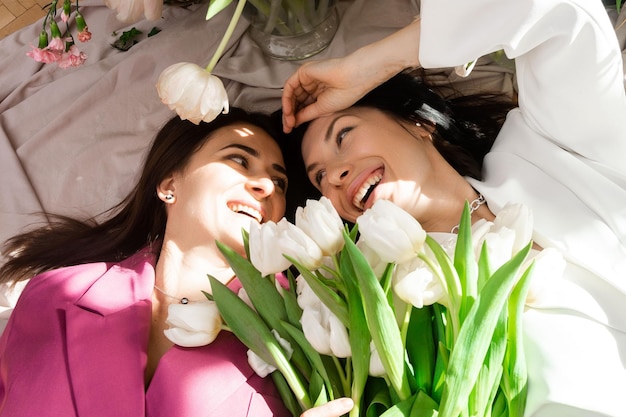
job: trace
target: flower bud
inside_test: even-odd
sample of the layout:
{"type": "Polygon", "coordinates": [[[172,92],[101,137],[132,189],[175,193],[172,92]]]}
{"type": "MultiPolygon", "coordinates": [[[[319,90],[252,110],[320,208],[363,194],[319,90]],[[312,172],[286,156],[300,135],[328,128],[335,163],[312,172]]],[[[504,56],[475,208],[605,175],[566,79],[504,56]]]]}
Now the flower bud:
{"type": "Polygon", "coordinates": [[[186,304],[170,304],[168,307],[168,316],[166,322],[170,327],[164,331],[165,336],[171,341],[176,344],[183,347],[193,347],[207,345],[214,341],[221,329],[222,320],[216,304],[212,301],[205,301],[201,302],[194,302],[186,304]]]}
{"type": "Polygon", "coordinates": [[[61,36],[62,36],[59,28],[57,24],[53,19],[50,23],[51,34],[53,38],[61,38],[61,36]]]}
{"type": "Polygon", "coordinates": [[[357,218],[357,222],[361,236],[367,245],[379,255],[382,261],[401,263],[407,261],[423,250],[426,234],[418,221],[407,212],[388,200],[378,200],[371,208],[365,211],[363,215],[357,218]]]}
{"type": "Polygon", "coordinates": [[[295,224],[317,243],[324,255],[328,256],[336,254],[342,248],[344,243],[342,231],[343,231],[343,223],[339,215],[328,198],[322,197],[318,200],[308,200],[304,208],[298,206],[295,216],[295,224]]]}
{"type": "Polygon", "coordinates": [[[297,301],[303,312],[300,320],[305,337],[316,351],[322,354],[331,355],[342,358],[351,356],[351,351],[348,333],[346,328],[332,311],[319,299],[308,285],[302,276],[297,278],[297,290],[298,294],[297,301]]]}
{"type": "Polygon", "coordinates": [[[63,6],[62,7],[62,11],[61,18],[63,22],[67,22],[71,13],[71,4],[70,0],[64,0],[63,6]]]}
{"type": "Polygon", "coordinates": [[[281,272],[289,268],[291,262],[284,257],[281,251],[277,249],[276,244],[279,233],[279,225],[274,222],[270,221],[260,225],[255,222],[251,222],[249,237],[249,243],[250,261],[257,270],[264,276],[281,272]]]}
{"type": "Polygon", "coordinates": [[[42,30],[39,36],[38,47],[39,49],[43,49],[48,46],[48,36],[47,32],[48,31],[42,30]]]}
{"type": "Polygon", "coordinates": [[[83,32],[87,26],[86,22],[83,16],[78,12],[77,11],[75,18],[77,29],[79,32],[83,32]]]}
{"type": "Polygon", "coordinates": [[[411,304],[417,308],[421,308],[426,305],[431,305],[438,302],[446,306],[446,294],[444,288],[439,280],[426,265],[423,261],[418,258],[414,258],[408,262],[398,265],[393,275],[393,289],[397,296],[405,302],[411,304]]]}
{"type": "Polygon", "coordinates": [[[296,260],[309,270],[315,270],[321,267],[323,255],[321,250],[314,240],[303,231],[290,222],[284,217],[279,223],[279,234],[277,242],[281,253],[290,256],[296,260]]]}
{"type": "MultiPolygon", "coordinates": [[[[276,367],[267,363],[253,351],[249,349],[247,352],[248,362],[250,366],[255,372],[258,375],[262,378],[264,378],[276,370],[276,367]]],[[[282,338],[276,330],[272,329],[272,333],[277,340],[284,351],[286,357],[289,358],[293,355],[293,349],[288,341],[282,338]]]]}
{"type": "Polygon", "coordinates": [[[221,80],[196,64],[181,62],[168,67],[161,73],[157,82],[157,89],[162,102],[177,113],[181,119],[190,121],[198,125],[201,121],[210,122],[216,118],[220,113],[228,113],[229,105],[227,93],[221,80]]]}

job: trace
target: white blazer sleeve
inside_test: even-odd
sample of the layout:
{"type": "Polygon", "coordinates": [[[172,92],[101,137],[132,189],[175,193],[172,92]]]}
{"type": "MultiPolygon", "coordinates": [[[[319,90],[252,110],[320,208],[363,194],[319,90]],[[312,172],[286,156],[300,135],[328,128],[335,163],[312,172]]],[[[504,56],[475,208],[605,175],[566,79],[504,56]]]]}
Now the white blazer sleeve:
{"type": "Polygon", "coordinates": [[[462,65],[488,53],[503,49],[509,58],[515,58],[519,93],[519,104],[525,121],[531,129],[565,149],[624,174],[626,170],[623,161],[626,150],[626,131],[622,122],[626,114],[626,100],[624,92],[624,77],[621,54],[616,36],[604,7],[600,0],[421,0],[422,30],[420,40],[420,62],[426,68],[451,67],[462,65]]]}

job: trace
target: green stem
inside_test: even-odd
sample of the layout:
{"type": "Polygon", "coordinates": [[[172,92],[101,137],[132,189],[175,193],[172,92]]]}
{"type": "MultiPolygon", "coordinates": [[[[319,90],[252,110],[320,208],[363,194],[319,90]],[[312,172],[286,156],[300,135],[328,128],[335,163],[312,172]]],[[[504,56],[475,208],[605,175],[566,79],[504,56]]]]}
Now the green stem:
{"type": "Polygon", "coordinates": [[[347,379],[343,368],[338,358],[333,355],[331,355],[331,356],[336,368],[342,384],[342,386],[344,393],[346,393],[350,392],[350,385],[348,379],[347,379]]]}
{"type": "Polygon", "coordinates": [[[435,274],[446,290],[448,297],[449,306],[447,306],[452,326],[452,332],[453,340],[456,341],[461,326],[459,316],[461,288],[458,282],[451,277],[449,281],[445,276],[441,276],[440,270],[438,269],[436,265],[429,257],[422,253],[418,253],[418,257],[425,262],[430,269],[435,274]]]}
{"type": "Polygon", "coordinates": [[[207,72],[211,73],[221,56],[224,51],[229,40],[232,35],[242,13],[244,7],[246,3],[246,0],[239,0],[235,11],[228,26],[226,31],[211,60],[207,66],[206,69],[207,72]]]}
{"type": "Polygon", "coordinates": [[[412,310],[412,305],[407,303],[405,307],[406,309],[404,316],[404,317],[401,328],[401,333],[402,347],[403,345],[405,352],[406,350],[406,341],[412,310]]]}

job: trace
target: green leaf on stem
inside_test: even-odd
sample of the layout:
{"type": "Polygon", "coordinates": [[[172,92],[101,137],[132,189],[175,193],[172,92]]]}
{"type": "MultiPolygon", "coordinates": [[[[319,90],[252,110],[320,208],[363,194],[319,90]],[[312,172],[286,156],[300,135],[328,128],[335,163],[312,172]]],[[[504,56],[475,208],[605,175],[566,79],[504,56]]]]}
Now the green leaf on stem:
{"type": "Polygon", "coordinates": [[[249,260],[245,258],[235,251],[220,242],[215,243],[226,259],[240,281],[255,309],[271,329],[275,329],[285,339],[289,342],[293,349],[292,359],[300,371],[304,373],[307,378],[310,373],[310,367],[301,349],[283,329],[282,323],[288,320],[284,299],[276,287],[274,280],[267,277],[262,277],[260,272],[255,268],[249,260]]]}
{"type": "Polygon", "coordinates": [[[417,389],[422,390],[428,394],[432,393],[433,377],[435,366],[436,355],[435,348],[436,345],[433,332],[433,310],[432,306],[425,306],[422,308],[412,308],[407,335],[406,346],[407,353],[409,360],[413,367],[417,389]]]}
{"type": "Polygon", "coordinates": [[[509,341],[504,362],[504,367],[503,390],[506,397],[510,417],[523,417],[525,409],[527,392],[527,369],[523,346],[522,319],[526,298],[530,285],[532,273],[534,269],[534,261],[526,270],[510,296],[508,306],[509,317],[508,322],[508,337],[509,341]]]}
{"type": "Polygon", "coordinates": [[[283,374],[296,398],[303,408],[307,409],[311,407],[310,399],[300,377],[291,365],[282,348],[270,329],[260,316],[232,291],[222,283],[213,277],[209,276],[214,299],[225,322],[237,338],[266,362],[273,365],[283,374]]]}
{"type": "Polygon", "coordinates": [[[488,349],[501,312],[511,292],[519,277],[518,272],[533,244],[529,243],[526,247],[521,250],[497,270],[485,285],[471,309],[459,333],[456,344],[452,350],[439,412],[442,417],[456,417],[466,406],[469,395],[476,381],[488,349]]]}
{"type": "Polygon", "coordinates": [[[476,298],[477,294],[477,277],[478,271],[473,249],[471,231],[471,217],[469,204],[466,200],[459,227],[457,241],[454,254],[454,267],[457,272],[462,291],[461,294],[461,303],[459,311],[461,324],[463,322],[476,298]]]}
{"type": "Polygon", "coordinates": [[[348,311],[346,302],[331,288],[323,283],[316,275],[301,264],[296,260],[287,256],[286,257],[297,269],[316,295],[337,317],[341,321],[344,326],[349,327],[348,311]]]}
{"type": "Polygon", "coordinates": [[[379,282],[367,260],[344,231],[344,239],[345,243],[343,256],[347,257],[352,264],[357,278],[362,298],[366,320],[375,346],[379,354],[389,380],[400,400],[406,400],[410,395],[410,387],[406,376],[404,359],[405,353],[399,329],[396,322],[395,315],[379,282]]]}
{"type": "Polygon", "coordinates": [[[359,416],[361,400],[369,372],[370,352],[370,344],[371,336],[369,331],[357,277],[357,272],[351,262],[349,256],[341,257],[340,264],[341,276],[345,285],[348,301],[349,327],[349,336],[352,355],[352,365],[353,371],[351,395],[355,405],[351,411],[349,416],[359,416]]]}
{"type": "Polygon", "coordinates": [[[207,10],[207,13],[205,19],[208,21],[220,12],[231,4],[233,0],[210,0],[209,6],[207,10]]]}
{"type": "Polygon", "coordinates": [[[329,373],[321,355],[313,348],[304,335],[301,329],[288,323],[283,323],[284,328],[302,349],[310,362],[313,370],[319,374],[328,390],[329,399],[334,399],[344,395],[343,389],[338,391],[337,378],[338,380],[336,373],[329,373]]]}

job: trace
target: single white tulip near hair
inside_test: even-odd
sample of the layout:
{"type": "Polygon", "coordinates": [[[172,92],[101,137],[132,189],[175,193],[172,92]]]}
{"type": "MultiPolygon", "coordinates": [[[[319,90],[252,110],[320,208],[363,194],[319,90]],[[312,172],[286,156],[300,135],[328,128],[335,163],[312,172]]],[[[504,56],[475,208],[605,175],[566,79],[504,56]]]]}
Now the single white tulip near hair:
{"type": "Polygon", "coordinates": [[[201,121],[210,122],[216,118],[220,113],[228,113],[229,109],[228,97],[222,81],[205,69],[193,63],[181,62],[170,66],[161,73],[157,82],[157,90],[162,102],[167,105],[170,109],[175,110],[181,119],[190,121],[198,125],[201,121]]]}

